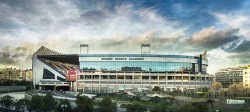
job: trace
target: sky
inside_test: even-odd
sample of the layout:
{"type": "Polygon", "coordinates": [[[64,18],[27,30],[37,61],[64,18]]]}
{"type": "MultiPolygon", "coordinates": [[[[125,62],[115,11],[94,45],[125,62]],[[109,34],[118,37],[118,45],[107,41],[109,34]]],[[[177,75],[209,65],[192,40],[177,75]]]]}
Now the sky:
{"type": "Polygon", "coordinates": [[[207,57],[209,61],[208,69],[208,73],[213,74],[220,68],[230,67],[250,64],[250,0],[0,0],[0,67],[15,67],[23,69],[31,68],[31,58],[33,53],[42,45],[59,52],[66,54],[79,54],[80,44],[89,44],[89,53],[140,53],[141,43],[150,43],[151,47],[151,54],[165,54],[188,55],[194,56],[207,50],[207,57]]]}

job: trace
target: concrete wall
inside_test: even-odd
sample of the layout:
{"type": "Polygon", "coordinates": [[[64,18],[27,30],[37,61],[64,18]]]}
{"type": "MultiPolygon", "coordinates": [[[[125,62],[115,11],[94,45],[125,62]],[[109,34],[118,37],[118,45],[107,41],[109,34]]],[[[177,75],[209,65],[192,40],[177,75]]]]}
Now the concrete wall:
{"type": "Polygon", "coordinates": [[[21,91],[26,91],[26,86],[0,86],[0,92],[8,92],[21,91]]]}

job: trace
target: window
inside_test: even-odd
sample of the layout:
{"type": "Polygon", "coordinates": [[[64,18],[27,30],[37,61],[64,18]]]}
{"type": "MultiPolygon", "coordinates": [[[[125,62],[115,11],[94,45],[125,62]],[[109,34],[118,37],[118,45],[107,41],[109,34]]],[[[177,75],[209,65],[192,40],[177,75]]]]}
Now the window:
{"type": "Polygon", "coordinates": [[[58,76],[57,75],[57,79],[61,81],[65,81],[66,80],[62,78],[58,76]]]}
{"type": "Polygon", "coordinates": [[[84,75],[80,75],[80,79],[84,79],[84,75]]]}
{"type": "Polygon", "coordinates": [[[53,73],[46,69],[44,69],[43,72],[43,79],[55,79],[55,75],[53,73]]]}

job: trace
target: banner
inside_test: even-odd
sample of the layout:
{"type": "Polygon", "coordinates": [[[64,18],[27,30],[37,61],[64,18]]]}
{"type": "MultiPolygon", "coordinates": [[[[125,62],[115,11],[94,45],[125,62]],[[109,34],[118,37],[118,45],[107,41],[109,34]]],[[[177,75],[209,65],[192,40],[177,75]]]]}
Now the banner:
{"type": "Polygon", "coordinates": [[[75,70],[68,70],[67,73],[67,80],[70,81],[76,81],[76,74],[77,74],[75,70]]]}

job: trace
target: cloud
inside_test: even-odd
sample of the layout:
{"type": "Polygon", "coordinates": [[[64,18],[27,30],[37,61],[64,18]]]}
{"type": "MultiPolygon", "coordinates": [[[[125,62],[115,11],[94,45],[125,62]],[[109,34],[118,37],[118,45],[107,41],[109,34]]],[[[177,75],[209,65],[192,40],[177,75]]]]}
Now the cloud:
{"type": "Polygon", "coordinates": [[[212,26],[212,27],[205,28],[198,32],[194,33],[191,39],[191,43],[196,45],[197,46],[208,49],[212,49],[220,47],[225,45],[229,43],[239,39],[240,38],[236,36],[236,33],[238,33],[239,29],[235,28],[237,29],[220,30],[216,30],[215,27],[212,26]]]}
{"type": "MultiPolygon", "coordinates": [[[[0,0],[0,39],[0,53],[1,61],[0,65],[7,64],[16,64],[22,67],[22,63],[26,62],[27,66],[31,66],[30,56],[42,45],[63,53],[79,53],[79,45],[85,43],[90,44],[90,53],[140,53],[140,45],[143,43],[151,43],[151,53],[183,54],[188,53],[196,54],[206,50],[213,52],[220,50],[226,57],[235,56],[234,60],[225,57],[227,64],[234,64],[230,62],[237,60],[243,54],[248,51],[250,34],[249,27],[250,19],[248,15],[249,1],[242,1],[228,0],[225,2],[219,2],[214,0],[206,1],[194,0],[172,1],[160,0],[151,1],[105,0],[101,1],[97,0],[79,0],[69,1],[65,0],[55,1],[45,0],[41,1],[21,0],[23,1],[7,0],[0,0]]],[[[218,60],[223,56],[215,57],[211,54],[211,58],[218,60]]]]}
{"type": "Polygon", "coordinates": [[[235,54],[229,57],[230,58],[234,59],[235,61],[236,59],[235,64],[239,63],[237,64],[245,64],[245,65],[250,63],[250,55],[249,51],[245,51],[247,52],[243,52],[235,54]]]}
{"type": "Polygon", "coordinates": [[[248,13],[247,9],[238,9],[240,10],[236,10],[230,13],[225,13],[211,12],[212,16],[213,14],[215,18],[219,21],[217,26],[227,27],[234,28],[239,28],[240,30],[239,29],[239,34],[243,35],[245,39],[250,40],[250,34],[249,36],[250,30],[249,31],[250,27],[250,17],[247,13],[246,15],[247,11],[248,13]]]}
{"type": "Polygon", "coordinates": [[[1,61],[0,65],[3,66],[3,65],[10,66],[14,66],[22,68],[30,68],[31,66],[31,54],[32,54],[34,50],[32,46],[27,46],[27,44],[22,46],[17,47],[9,46],[5,46],[5,47],[1,49],[0,56],[0,63],[1,61]]]}

